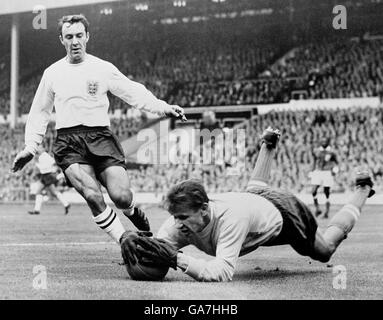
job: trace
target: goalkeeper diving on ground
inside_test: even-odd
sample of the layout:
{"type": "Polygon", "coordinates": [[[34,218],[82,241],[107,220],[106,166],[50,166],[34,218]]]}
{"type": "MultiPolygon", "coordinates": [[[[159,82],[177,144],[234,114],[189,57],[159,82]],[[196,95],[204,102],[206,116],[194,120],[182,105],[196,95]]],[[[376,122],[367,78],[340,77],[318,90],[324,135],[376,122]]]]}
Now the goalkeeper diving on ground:
{"type": "Polygon", "coordinates": [[[135,255],[139,262],[145,261],[160,266],[166,266],[181,270],[198,281],[231,281],[236,269],[238,258],[255,250],[261,246],[289,245],[299,254],[321,262],[328,262],[340,244],[347,236],[357,222],[367,198],[374,194],[373,183],[368,173],[362,172],[357,173],[354,193],[347,203],[333,216],[324,232],[320,231],[316,220],[309,207],[295,196],[287,191],[272,188],[268,186],[272,162],[280,139],[280,131],[269,128],[262,133],[262,145],[252,174],[245,191],[223,193],[209,198],[202,184],[195,180],[187,180],[179,183],[171,188],[166,197],[167,209],[171,216],[164,222],[155,238],[137,234],[134,247],[131,240],[125,245],[123,240],[121,245],[123,258],[127,256],[125,251],[129,250],[129,255],[135,255]],[[200,259],[183,253],[181,249],[188,245],[192,245],[214,258],[210,260],[200,259]]]}

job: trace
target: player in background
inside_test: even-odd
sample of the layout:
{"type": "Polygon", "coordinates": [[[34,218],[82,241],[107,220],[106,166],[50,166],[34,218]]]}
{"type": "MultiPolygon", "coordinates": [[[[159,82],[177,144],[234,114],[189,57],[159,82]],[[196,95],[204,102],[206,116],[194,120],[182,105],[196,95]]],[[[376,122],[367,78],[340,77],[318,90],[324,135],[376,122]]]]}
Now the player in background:
{"type": "Polygon", "coordinates": [[[187,121],[183,109],[177,105],[170,105],[164,101],[156,98],[145,86],[129,79],[111,63],[87,53],[86,48],[90,37],[88,20],[82,14],[65,16],[58,21],[58,38],[66,50],[66,56],[49,66],[44,72],[32,103],[25,129],[25,148],[17,154],[12,167],[13,172],[21,170],[34,156],[43,139],[54,105],[56,113],[56,127],[57,135],[53,145],[53,153],[56,162],[63,172],[67,181],[86,201],[92,213],[94,222],[118,244],[123,237],[134,250],[133,240],[137,237],[138,232],[126,231],[117,215],[104,200],[101,185],[105,187],[111,200],[134,224],[140,230],[149,230],[150,226],[145,214],[135,206],[135,198],[126,169],[124,152],[119,141],[110,129],[108,92],[120,98],[131,106],[140,110],[156,113],[160,116],[169,116],[187,121]]]}
{"type": "Polygon", "coordinates": [[[326,198],[325,207],[325,211],[323,217],[328,219],[330,208],[330,191],[334,184],[334,180],[333,176],[339,171],[337,157],[335,152],[329,144],[329,138],[322,138],[320,143],[320,147],[314,150],[314,158],[313,169],[311,173],[312,194],[315,208],[315,216],[317,217],[321,215],[322,213],[318,202],[317,193],[320,186],[323,186],[324,193],[326,198]]]}
{"type": "Polygon", "coordinates": [[[269,181],[272,161],[275,155],[279,132],[267,128],[262,137],[263,143],[245,192],[230,192],[208,197],[202,184],[192,180],[186,180],[172,187],[167,195],[168,210],[171,215],[161,227],[156,238],[142,237],[137,238],[139,260],[183,270],[186,274],[199,281],[227,281],[232,280],[239,256],[252,252],[260,246],[273,246],[289,244],[301,255],[310,257],[321,262],[328,262],[339,245],[348,235],[358,219],[367,198],[374,194],[373,183],[368,175],[359,173],[356,179],[356,190],[350,200],[334,215],[324,233],[318,229],[317,221],[307,206],[294,195],[286,191],[272,188],[267,185],[269,181]],[[191,244],[214,258],[208,260],[196,258],[177,250],[191,244]]]}
{"type": "Polygon", "coordinates": [[[41,145],[40,145],[36,153],[36,166],[38,170],[38,176],[39,180],[37,181],[36,192],[35,205],[33,211],[28,211],[28,213],[36,215],[40,213],[43,202],[43,195],[42,193],[44,189],[48,190],[51,194],[55,196],[61,203],[64,206],[65,214],[69,214],[70,205],[61,192],[56,189],[57,177],[57,167],[54,158],[47,153],[41,145]]]}

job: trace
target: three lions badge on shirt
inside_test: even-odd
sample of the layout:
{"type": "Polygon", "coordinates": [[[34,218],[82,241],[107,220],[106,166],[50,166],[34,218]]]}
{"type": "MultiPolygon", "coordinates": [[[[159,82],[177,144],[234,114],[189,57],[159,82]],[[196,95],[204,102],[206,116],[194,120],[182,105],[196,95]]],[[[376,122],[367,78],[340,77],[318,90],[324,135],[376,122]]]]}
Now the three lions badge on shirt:
{"type": "Polygon", "coordinates": [[[98,81],[94,80],[88,80],[87,83],[87,91],[88,95],[89,95],[93,98],[95,98],[97,96],[98,88],[99,90],[99,85],[98,81]]]}

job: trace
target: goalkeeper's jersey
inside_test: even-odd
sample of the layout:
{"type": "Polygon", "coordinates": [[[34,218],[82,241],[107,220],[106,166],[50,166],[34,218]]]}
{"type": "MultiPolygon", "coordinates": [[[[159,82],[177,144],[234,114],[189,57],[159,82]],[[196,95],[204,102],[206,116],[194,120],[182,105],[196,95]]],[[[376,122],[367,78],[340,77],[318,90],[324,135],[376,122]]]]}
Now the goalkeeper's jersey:
{"type": "Polygon", "coordinates": [[[210,198],[209,205],[211,209],[211,222],[200,232],[195,234],[193,233],[186,234],[176,227],[175,221],[173,217],[169,217],[161,227],[157,236],[169,241],[179,249],[191,244],[208,254],[216,258],[209,261],[188,256],[188,266],[185,273],[198,280],[203,281],[227,281],[232,279],[236,263],[239,256],[246,254],[256,249],[263,244],[277,236],[280,232],[282,228],[282,217],[279,211],[271,202],[260,196],[249,193],[232,192],[220,194],[210,198]]]}

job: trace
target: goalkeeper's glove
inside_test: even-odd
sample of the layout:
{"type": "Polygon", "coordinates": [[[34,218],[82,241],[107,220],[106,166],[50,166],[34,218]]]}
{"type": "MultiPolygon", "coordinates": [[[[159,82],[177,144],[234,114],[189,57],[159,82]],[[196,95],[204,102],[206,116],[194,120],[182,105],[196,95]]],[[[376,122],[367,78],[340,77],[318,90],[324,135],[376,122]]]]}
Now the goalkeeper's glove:
{"type": "Polygon", "coordinates": [[[159,265],[170,267],[176,270],[177,268],[177,257],[178,251],[168,242],[162,239],[144,237],[140,237],[137,241],[138,246],[137,247],[137,251],[140,256],[140,259],[146,259],[151,261],[159,265]]]}
{"type": "Polygon", "coordinates": [[[152,236],[152,232],[142,231],[136,231],[138,232],[128,230],[124,232],[119,241],[121,246],[121,253],[125,264],[136,264],[137,260],[137,240],[141,238],[152,236]]]}

